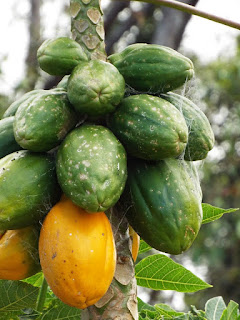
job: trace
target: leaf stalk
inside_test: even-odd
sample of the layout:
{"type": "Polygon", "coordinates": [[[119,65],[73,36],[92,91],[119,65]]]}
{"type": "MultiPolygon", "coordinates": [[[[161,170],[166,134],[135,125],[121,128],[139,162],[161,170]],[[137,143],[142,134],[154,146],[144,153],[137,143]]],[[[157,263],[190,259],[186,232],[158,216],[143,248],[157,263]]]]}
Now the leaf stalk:
{"type": "Polygon", "coordinates": [[[208,20],[216,22],[227,26],[233,28],[240,30],[240,23],[221,17],[215,15],[198,9],[193,6],[173,0],[137,0],[135,1],[151,3],[157,5],[162,5],[171,8],[179,10],[190,14],[193,15],[204,18],[208,20]]]}
{"type": "Polygon", "coordinates": [[[42,312],[43,310],[46,297],[47,289],[48,289],[48,285],[46,280],[44,276],[43,280],[40,290],[37,302],[36,309],[37,311],[42,312]]]}

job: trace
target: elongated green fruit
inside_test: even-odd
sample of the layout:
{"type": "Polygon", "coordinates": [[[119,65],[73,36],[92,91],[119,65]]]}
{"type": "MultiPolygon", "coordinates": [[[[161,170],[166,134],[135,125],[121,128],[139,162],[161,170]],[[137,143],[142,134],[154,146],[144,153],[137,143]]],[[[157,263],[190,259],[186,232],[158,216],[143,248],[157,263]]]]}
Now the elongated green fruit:
{"type": "Polygon", "coordinates": [[[112,64],[98,60],[93,60],[89,62],[81,62],[73,71],[68,81],[67,90],[68,98],[79,114],[83,115],[85,114],[89,116],[100,116],[114,111],[117,105],[120,103],[124,96],[125,90],[125,82],[123,77],[119,72],[112,64]]]}
{"type": "Polygon", "coordinates": [[[159,160],[170,157],[178,157],[185,149],[188,137],[188,129],[184,117],[172,104],[161,98],[145,94],[140,95],[136,95],[125,98],[114,113],[109,116],[108,125],[124,146],[129,154],[138,158],[149,160],[159,160]]]}
{"type": "Polygon", "coordinates": [[[87,56],[80,45],[75,41],[67,37],[59,37],[61,38],[51,39],[45,40],[39,48],[37,52],[37,56],[39,64],[42,70],[43,70],[49,74],[54,75],[65,75],[70,74],[80,61],[86,61],[88,60],[87,56]]]}
{"type": "Polygon", "coordinates": [[[22,228],[33,224],[39,221],[51,208],[59,199],[60,193],[55,171],[55,160],[51,157],[45,154],[36,154],[25,150],[22,150],[11,153],[0,160],[0,229],[5,230],[22,228]]]}
{"type": "Polygon", "coordinates": [[[190,161],[201,160],[206,158],[209,151],[213,148],[215,140],[213,131],[210,124],[208,119],[201,109],[190,100],[182,96],[175,93],[169,93],[161,96],[174,105],[183,115],[185,119],[188,126],[189,134],[188,142],[186,148],[184,155],[184,159],[190,161]]]}
{"type": "Polygon", "coordinates": [[[15,151],[17,151],[21,149],[20,145],[16,142],[14,135],[13,128],[14,116],[6,118],[0,120],[0,158],[1,158],[15,151]]]}
{"type": "Polygon", "coordinates": [[[181,86],[187,81],[193,77],[194,73],[194,68],[191,60],[174,50],[170,48],[158,45],[146,44],[137,43],[129,46],[121,52],[113,54],[108,57],[109,61],[118,69],[123,76],[127,84],[136,90],[141,92],[152,93],[168,92],[181,86]]]}
{"type": "Polygon", "coordinates": [[[158,250],[172,254],[180,254],[188,249],[192,244],[197,235],[201,225],[202,218],[201,195],[199,183],[197,179],[195,171],[191,172],[191,163],[173,159],[162,160],[157,163],[152,163],[135,159],[129,163],[127,187],[121,200],[127,211],[126,213],[130,224],[134,229],[149,245],[158,250]]]}

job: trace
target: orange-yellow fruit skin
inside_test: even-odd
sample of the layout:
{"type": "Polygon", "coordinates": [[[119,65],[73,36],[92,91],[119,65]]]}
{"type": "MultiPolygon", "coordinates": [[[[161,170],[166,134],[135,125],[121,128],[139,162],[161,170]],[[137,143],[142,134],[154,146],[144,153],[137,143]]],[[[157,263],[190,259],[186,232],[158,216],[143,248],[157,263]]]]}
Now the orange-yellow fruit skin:
{"type": "Polygon", "coordinates": [[[134,262],[136,261],[138,254],[140,243],[140,238],[139,236],[130,225],[129,227],[129,234],[132,239],[132,257],[134,262]]]}
{"type": "Polygon", "coordinates": [[[40,234],[39,245],[39,249],[40,261],[44,275],[50,287],[56,296],[65,303],[71,306],[83,309],[97,302],[106,292],[110,285],[114,275],[116,264],[116,250],[112,231],[110,223],[104,212],[90,214],[74,204],[66,197],[62,197],[61,201],[54,206],[45,218],[40,234]]]}
{"type": "Polygon", "coordinates": [[[8,230],[0,236],[0,279],[7,280],[21,280],[31,276],[41,270],[39,261],[38,252],[38,240],[39,232],[34,226],[30,226],[25,228],[14,230],[8,230]]]}

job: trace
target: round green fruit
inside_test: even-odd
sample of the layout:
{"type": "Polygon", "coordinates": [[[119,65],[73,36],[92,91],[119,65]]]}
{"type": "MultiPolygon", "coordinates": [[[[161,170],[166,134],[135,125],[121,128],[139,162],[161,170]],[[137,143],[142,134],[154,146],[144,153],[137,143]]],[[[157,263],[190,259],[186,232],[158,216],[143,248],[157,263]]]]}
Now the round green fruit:
{"type": "Polygon", "coordinates": [[[89,212],[94,212],[105,211],[114,205],[118,200],[124,188],[127,176],[126,159],[126,154],[124,148],[110,130],[100,125],[95,125],[85,124],[70,132],[61,144],[57,154],[57,164],[56,164],[58,180],[63,192],[77,205],[89,212]]]}
{"type": "Polygon", "coordinates": [[[88,62],[81,62],[73,71],[68,81],[67,91],[69,100],[78,112],[78,113],[96,117],[101,116],[114,111],[116,107],[122,100],[125,92],[125,83],[124,79],[117,69],[112,64],[98,60],[92,60],[88,62]]]}
{"type": "Polygon", "coordinates": [[[49,151],[59,145],[66,135],[76,124],[78,119],[75,111],[68,100],[66,92],[59,89],[49,90],[49,92],[43,95],[37,96],[30,101],[27,101],[21,104],[16,113],[14,124],[14,135],[17,142],[22,148],[36,152],[49,151]]]}

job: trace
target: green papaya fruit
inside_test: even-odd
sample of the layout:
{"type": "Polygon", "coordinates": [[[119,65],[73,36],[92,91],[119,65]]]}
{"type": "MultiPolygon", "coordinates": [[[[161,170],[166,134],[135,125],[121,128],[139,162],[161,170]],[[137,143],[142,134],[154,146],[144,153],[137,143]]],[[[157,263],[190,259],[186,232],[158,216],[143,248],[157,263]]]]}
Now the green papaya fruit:
{"type": "Polygon", "coordinates": [[[22,149],[15,139],[13,129],[14,116],[6,118],[0,120],[0,158],[1,158],[15,151],[22,149]]]}
{"type": "Polygon", "coordinates": [[[126,47],[122,52],[113,54],[108,57],[109,61],[118,69],[125,79],[126,84],[138,91],[148,93],[154,93],[167,92],[182,86],[187,81],[193,77],[194,73],[194,67],[192,61],[176,51],[170,48],[161,45],[138,43],[126,47]]]}
{"type": "Polygon", "coordinates": [[[5,118],[10,117],[15,115],[17,110],[22,103],[28,100],[29,101],[30,101],[37,95],[42,94],[46,92],[46,90],[41,89],[38,89],[27,92],[18,99],[13,102],[7,109],[4,113],[2,118],[5,118]]]}
{"type": "Polygon", "coordinates": [[[176,255],[185,251],[191,246],[199,231],[202,220],[202,216],[201,195],[199,181],[196,176],[195,169],[191,174],[191,169],[192,163],[170,158],[155,163],[137,159],[129,161],[127,185],[119,203],[126,208],[126,215],[130,224],[136,232],[140,235],[142,239],[152,247],[163,252],[176,255]]]}
{"type": "Polygon", "coordinates": [[[62,143],[58,151],[56,164],[58,181],[64,193],[77,205],[89,212],[95,212],[104,211],[113,206],[118,200],[124,188],[127,176],[126,159],[126,154],[124,148],[110,130],[99,125],[84,124],[69,133],[62,143]]]}
{"type": "Polygon", "coordinates": [[[188,129],[184,117],[172,104],[161,98],[145,94],[135,95],[123,99],[123,100],[115,112],[110,115],[108,119],[108,125],[113,132],[124,146],[127,152],[134,157],[150,160],[158,160],[170,157],[176,157],[182,153],[185,149],[188,137],[188,129]]]}
{"type": "Polygon", "coordinates": [[[202,160],[206,158],[208,153],[214,146],[215,139],[214,134],[209,121],[207,117],[197,105],[187,98],[182,96],[175,93],[168,93],[161,96],[171,103],[180,111],[181,111],[186,121],[188,127],[189,133],[188,141],[184,155],[184,159],[190,161],[202,160]]]}
{"type": "Polygon", "coordinates": [[[0,159],[0,230],[19,229],[31,225],[39,221],[51,208],[59,199],[60,195],[60,189],[57,180],[55,169],[55,162],[54,158],[46,154],[32,153],[26,150],[21,150],[12,153],[0,159]]]}
{"type": "Polygon", "coordinates": [[[88,60],[87,56],[81,46],[75,41],[67,37],[60,37],[58,38],[45,40],[39,48],[37,52],[37,56],[40,68],[46,72],[51,75],[66,75],[71,73],[73,69],[77,66],[80,61],[86,61],[88,60]]]}
{"type": "Polygon", "coordinates": [[[67,88],[68,98],[79,114],[83,115],[85,114],[89,116],[101,116],[114,111],[116,107],[121,101],[124,96],[125,90],[125,82],[122,76],[116,68],[112,64],[98,60],[92,60],[88,62],[81,62],[72,72],[69,79],[67,88]]]}
{"type": "Polygon", "coordinates": [[[68,100],[66,92],[59,88],[54,90],[49,90],[46,94],[38,96],[21,104],[16,113],[14,123],[14,135],[17,142],[22,148],[37,152],[49,151],[59,145],[69,131],[76,125],[78,118],[74,109],[68,100]]]}

